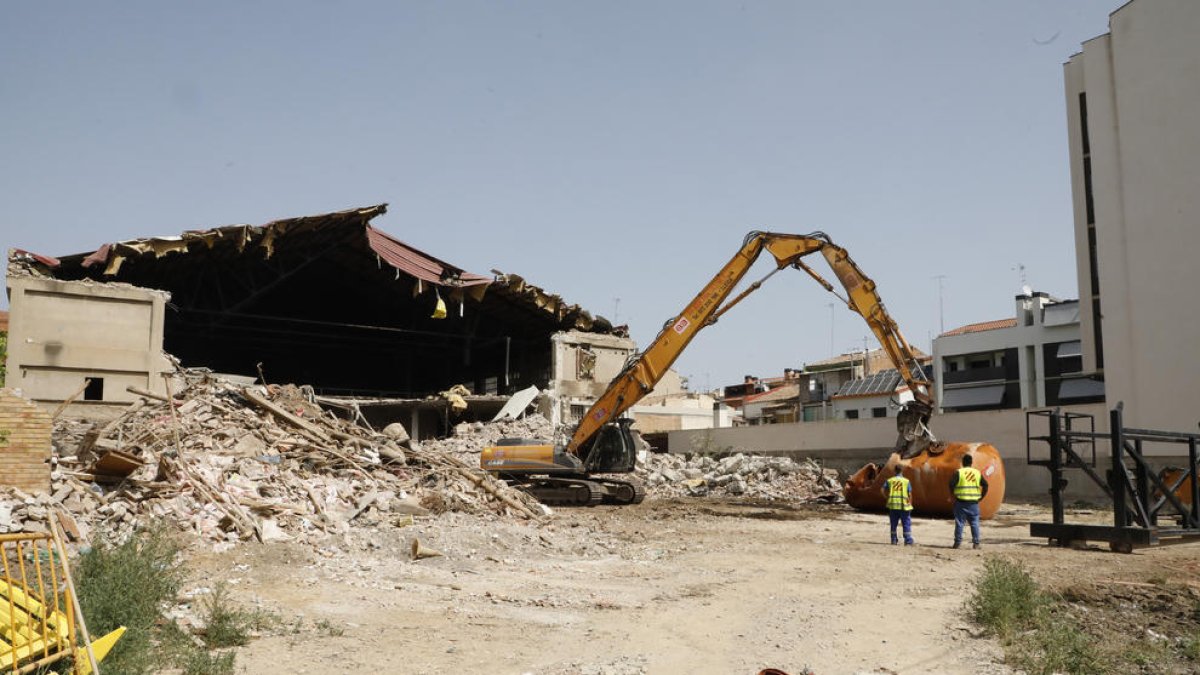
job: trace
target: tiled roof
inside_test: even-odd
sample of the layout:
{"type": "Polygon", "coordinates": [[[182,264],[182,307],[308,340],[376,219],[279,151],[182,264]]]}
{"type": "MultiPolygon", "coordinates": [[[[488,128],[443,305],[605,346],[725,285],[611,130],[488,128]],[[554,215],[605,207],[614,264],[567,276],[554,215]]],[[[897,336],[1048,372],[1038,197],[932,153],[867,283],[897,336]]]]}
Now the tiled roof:
{"type": "MultiPolygon", "coordinates": [[[[805,363],[804,372],[821,372],[848,368],[852,365],[860,365],[864,362],[862,352],[851,352],[831,358],[805,363]]],[[[886,368],[890,365],[890,360],[886,352],[881,348],[869,350],[869,359],[868,370],[877,371],[886,368]]],[[[909,345],[914,357],[921,363],[931,362],[931,358],[915,346],[909,345]]]]}
{"type": "Polygon", "coordinates": [[[799,398],[800,388],[798,384],[790,384],[781,386],[766,392],[747,397],[742,401],[743,405],[747,403],[761,403],[799,398]]]}
{"type": "Polygon", "coordinates": [[[7,332],[8,328],[9,314],[7,311],[0,311],[0,332],[7,332]]]}
{"type": "Polygon", "coordinates": [[[941,337],[952,336],[1016,327],[1017,323],[1017,318],[1004,319],[977,323],[965,325],[942,334],[941,337]]]}

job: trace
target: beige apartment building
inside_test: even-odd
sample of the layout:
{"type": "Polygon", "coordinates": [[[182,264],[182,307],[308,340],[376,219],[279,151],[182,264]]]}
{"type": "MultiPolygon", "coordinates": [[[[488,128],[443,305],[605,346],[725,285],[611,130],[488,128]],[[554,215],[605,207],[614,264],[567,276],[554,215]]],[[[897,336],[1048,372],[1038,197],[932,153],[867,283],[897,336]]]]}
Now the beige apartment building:
{"type": "Polygon", "coordinates": [[[1193,0],[1133,0],[1110,14],[1110,32],[1090,40],[1064,65],[1084,365],[1085,371],[1104,375],[1108,406],[1124,402],[1127,425],[1193,432],[1200,418],[1200,298],[1200,167],[1200,3],[1193,0]]]}

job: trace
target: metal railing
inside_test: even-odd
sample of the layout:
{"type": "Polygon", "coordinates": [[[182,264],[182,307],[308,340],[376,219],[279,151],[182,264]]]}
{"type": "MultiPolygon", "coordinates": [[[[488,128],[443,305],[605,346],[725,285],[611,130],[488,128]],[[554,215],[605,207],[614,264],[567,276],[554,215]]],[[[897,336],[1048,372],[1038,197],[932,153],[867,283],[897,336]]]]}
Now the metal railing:
{"type": "Polygon", "coordinates": [[[26,673],[48,665],[73,654],[76,643],[76,620],[67,577],[65,553],[51,534],[19,533],[0,535],[0,553],[3,565],[0,578],[0,671],[26,673]]]}
{"type": "Polygon", "coordinates": [[[1200,481],[1196,480],[1200,434],[1194,434],[1131,428],[1124,425],[1122,403],[1111,411],[1108,433],[1097,433],[1092,415],[1061,412],[1057,409],[1027,412],[1027,463],[1046,466],[1051,474],[1052,523],[1030,523],[1030,536],[1044,536],[1062,546],[1089,540],[1108,541],[1112,550],[1128,552],[1135,547],[1184,542],[1200,536],[1200,481]],[[1063,499],[1067,483],[1064,472],[1074,468],[1081,469],[1087,477],[1102,489],[1113,505],[1112,526],[1070,524],[1065,522],[1063,499]],[[1152,444],[1187,445],[1187,467],[1171,475],[1156,472],[1148,460],[1146,448],[1152,444]],[[1105,477],[1096,472],[1096,443],[1108,443],[1111,462],[1105,477]],[[1159,526],[1159,519],[1169,504],[1178,520],[1174,527],[1159,526]],[[1048,433],[1038,436],[1032,429],[1039,418],[1045,418],[1048,433]],[[1034,445],[1048,443],[1048,455],[1034,458],[1034,445]],[[1181,497],[1179,490],[1189,480],[1188,493],[1181,497]]]}

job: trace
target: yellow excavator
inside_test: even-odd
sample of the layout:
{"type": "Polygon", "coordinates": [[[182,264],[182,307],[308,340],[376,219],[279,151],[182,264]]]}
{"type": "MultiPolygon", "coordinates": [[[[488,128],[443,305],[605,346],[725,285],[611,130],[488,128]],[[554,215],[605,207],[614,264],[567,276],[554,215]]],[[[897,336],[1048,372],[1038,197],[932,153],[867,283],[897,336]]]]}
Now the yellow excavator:
{"type": "Polygon", "coordinates": [[[629,361],[582,418],[565,447],[539,439],[507,438],[483,450],[480,466],[549,504],[590,505],[602,503],[633,504],[643,500],[645,490],[636,482],[603,475],[633,472],[640,440],[630,428],[631,421],[619,417],[650,392],[696,334],[757,289],[772,275],[787,267],[802,270],[864,318],[914,397],[903,404],[897,419],[899,434],[894,450],[902,457],[913,457],[936,441],[927,426],[934,404],[929,384],[909,345],[886,310],[872,280],[868,278],[846,252],[821,231],[803,235],[751,231],[739,251],[679,314],[667,321],[650,346],[629,361]],[[729,296],[764,250],[773,256],[777,267],[727,303],[729,296]],[[801,259],[818,251],[824,257],[845,290],[845,297],[801,259]]]}

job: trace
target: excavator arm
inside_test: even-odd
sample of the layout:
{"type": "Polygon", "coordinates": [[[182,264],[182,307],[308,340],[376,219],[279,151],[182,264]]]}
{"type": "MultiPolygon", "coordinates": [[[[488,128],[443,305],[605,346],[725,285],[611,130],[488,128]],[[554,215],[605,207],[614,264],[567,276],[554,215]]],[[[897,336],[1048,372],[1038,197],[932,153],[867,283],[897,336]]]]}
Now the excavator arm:
{"type": "Polygon", "coordinates": [[[699,331],[709,325],[755,290],[775,272],[790,267],[803,270],[864,318],[914,396],[914,400],[906,404],[898,419],[900,435],[895,449],[905,456],[914,455],[935,440],[926,425],[933,407],[930,385],[912,353],[912,349],[885,308],[872,280],[867,277],[843,248],[836,245],[822,232],[801,235],[755,232],[748,233],[742,247],[685,308],[681,313],[667,322],[650,345],[631,359],[582,418],[567,446],[567,453],[587,456],[589,445],[600,431],[650,392],[699,331]],[[775,259],[776,268],[766,277],[754,283],[730,302],[723,304],[764,250],[775,259]],[[817,252],[822,253],[847,295],[838,295],[834,287],[803,262],[803,258],[817,252]]]}

